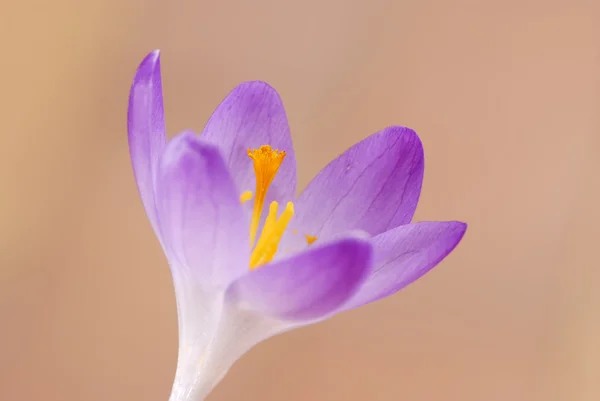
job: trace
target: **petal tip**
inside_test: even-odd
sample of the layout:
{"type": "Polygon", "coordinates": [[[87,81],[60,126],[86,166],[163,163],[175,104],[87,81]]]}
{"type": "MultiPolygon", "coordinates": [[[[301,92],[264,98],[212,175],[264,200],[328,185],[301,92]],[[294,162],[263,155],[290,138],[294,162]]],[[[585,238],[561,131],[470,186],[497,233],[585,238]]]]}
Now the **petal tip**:
{"type": "Polygon", "coordinates": [[[142,63],[143,64],[147,62],[149,63],[156,64],[160,62],[160,49],[155,49],[147,54],[142,63]]]}
{"type": "Polygon", "coordinates": [[[455,225],[457,232],[458,232],[462,235],[461,236],[465,234],[468,227],[468,223],[460,221],[454,221],[453,224],[455,225]]]}
{"type": "Polygon", "coordinates": [[[259,80],[251,80],[243,82],[238,86],[252,86],[263,87],[268,89],[272,89],[274,90],[273,86],[266,82],[267,81],[259,80]]]}
{"type": "Polygon", "coordinates": [[[232,93],[236,93],[245,92],[250,93],[259,94],[259,96],[273,96],[280,99],[280,96],[277,90],[271,85],[265,81],[259,80],[249,80],[241,83],[235,87],[232,91],[232,93]]]}
{"type": "Polygon", "coordinates": [[[459,228],[460,236],[459,240],[458,242],[462,241],[462,239],[466,233],[466,232],[468,228],[468,224],[465,222],[458,222],[459,224],[460,230],[459,228]]]}
{"type": "Polygon", "coordinates": [[[452,252],[461,242],[463,238],[466,233],[468,227],[467,223],[459,221],[448,221],[446,224],[446,229],[447,237],[451,244],[446,255],[444,257],[452,252]]]}
{"type": "Polygon", "coordinates": [[[437,222],[426,222],[422,224],[428,224],[434,227],[438,227],[439,232],[447,236],[448,240],[449,240],[455,244],[454,247],[460,243],[466,232],[468,227],[467,223],[460,221],[454,221],[437,222]]]}
{"type": "Polygon", "coordinates": [[[417,159],[420,160],[424,159],[424,151],[422,142],[419,136],[415,130],[408,127],[396,125],[386,127],[372,136],[377,136],[383,140],[395,143],[399,141],[403,145],[401,149],[412,152],[417,159]]]}
{"type": "Polygon", "coordinates": [[[407,142],[410,142],[414,146],[420,148],[422,152],[423,147],[421,139],[417,132],[413,129],[408,127],[400,126],[396,126],[395,128],[399,129],[407,142]]]}
{"type": "Polygon", "coordinates": [[[137,68],[133,83],[135,85],[143,83],[149,83],[153,81],[156,77],[160,75],[160,50],[157,49],[147,54],[141,62],[137,68]]]}

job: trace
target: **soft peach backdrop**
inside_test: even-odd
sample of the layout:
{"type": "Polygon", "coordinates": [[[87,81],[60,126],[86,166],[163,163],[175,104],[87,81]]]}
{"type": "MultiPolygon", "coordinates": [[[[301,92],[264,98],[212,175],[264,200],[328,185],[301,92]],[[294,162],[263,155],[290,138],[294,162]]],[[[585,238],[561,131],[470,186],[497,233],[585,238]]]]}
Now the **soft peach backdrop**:
{"type": "Polygon", "coordinates": [[[231,88],[243,80],[264,79],[279,89],[286,105],[294,137],[302,187],[327,162],[356,141],[389,124],[404,124],[420,132],[426,151],[425,184],[416,219],[458,219],[471,223],[463,243],[438,269],[396,296],[325,322],[271,339],[242,357],[209,400],[554,401],[591,401],[600,399],[600,298],[599,283],[600,119],[600,5],[597,1],[319,0],[295,1],[35,0],[27,2],[0,0],[0,105],[2,125],[0,168],[0,400],[167,401],[174,372],[177,343],[175,302],[168,267],[146,219],[132,176],[126,140],[126,102],[135,67],[148,51],[161,48],[169,134],[189,127],[199,131],[215,106],[231,88]]]}

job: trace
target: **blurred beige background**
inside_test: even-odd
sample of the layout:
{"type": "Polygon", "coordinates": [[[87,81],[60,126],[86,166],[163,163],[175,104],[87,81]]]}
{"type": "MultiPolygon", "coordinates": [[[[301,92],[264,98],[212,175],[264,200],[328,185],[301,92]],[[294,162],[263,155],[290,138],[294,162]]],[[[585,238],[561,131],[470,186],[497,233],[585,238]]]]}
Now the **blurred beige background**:
{"type": "Polygon", "coordinates": [[[438,269],[396,296],[316,325],[282,335],[261,344],[239,361],[209,400],[538,401],[600,400],[600,305],[598,248],[600,235],[600,120],[600,4],[596,1],[427,1],[409,0],[205,1],[113,0],[80,2],[69,0],[19,2],[0,0],[0,105],[2,124],[0,168],[0,400],[167,401],[175,369],[177,342],[175,301],[168,267],[144,213],[131,172],[126,137],[126,108],[129,86],[137,65],[148,51],[161,48],[169,135],[188,127],[200,131],[215,106],[239,81],[266,79],[280,91],[288,111],[296,147],[301,187],[331,159],[355,142],[387,125],[404,124],[420,132],[427,155],[425,181],[417,220],[456,219],[471,223],[463,243],[438,269]]]}

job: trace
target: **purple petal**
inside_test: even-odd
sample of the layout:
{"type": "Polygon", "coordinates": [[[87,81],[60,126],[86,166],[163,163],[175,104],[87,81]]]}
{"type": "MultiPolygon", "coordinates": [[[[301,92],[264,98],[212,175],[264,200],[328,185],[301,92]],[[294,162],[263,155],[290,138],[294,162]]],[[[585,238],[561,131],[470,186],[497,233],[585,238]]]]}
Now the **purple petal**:
{"type": "Polygon", "coordinates": [[[158,163],[158,159],[166,144],[166,131],[164,118],[159,51],[157,50],[147,55],[138,68],[133,81],[130,92],[128,111],[128,137],[132,164],[137,185],[144,207],[153,227],[156,232],[156,216],[154,182],[154,176],[158,163]]]}
{"type": "Polygon", "coordinates": [[[232,280],[247,272],[249,260],[249,250],[248,237],[249,225],[239,200],[237,190],[217,148],[205,143],[191,132],[184,132],[169,142],[162,158],[157,176],[157,205],[160,227],[171,264],[184,269],[200,282],[205,282],[218,287],[224,287],[232,280]]]}
{"type": "Polygon", "coordinates": [[[401,226],[379,235],[372,239],[375,260],[373,272],[366,282],[350,301],[342,309],[349,309],[378,300],[393,294],[418,279],[442,261],[460,242],[467,228],[466,223],[451,221],[453,222],[422,222],[401,226]]]}
{"type": "Polygon", "coordinates": [[[334,311],[347,301],[360,286],[371,271],[373,250],[368,238],[347,237],[320,246],[316,245],[303,252],[292,257],[272,263],[251,272],[232,284],[227,295],[237,301],[268,316],[288,320],[309,320],[318,319],[334,311]]]}
{"type": "Polygon", "coordinates": [[[265,205],[274,200],[284,202],[291,200],[295,197],[296,185],[296,162],[287,117],[281,100],[277,92],[268,84],[258,81],[242,83],[232,91],[217,108],[209,120],[202,134],[203,139],[218,146],[221,151],[236,184],[240,191],[255,190],[255,178],[252,161],[247,154],[248,148],[257,148],[263,145],[268,145],[286,152],[286,156],[278,172],[269,189],[265,205]]]}
{"type": "Polygon", "coordinates": [[[423,178],[424,161],[422,145],[417,135],[413,130],[402,127],[390,127],[371,136],[353,146],[323,169],[309,184],[295,203],[297,216],[294,226],[301,234],[315,235],[320,239],[329,238],[337,233],[352,230],[363,230],[374,236],[390,229],[410,222],[414,214],[419,197],[423,178]]]}

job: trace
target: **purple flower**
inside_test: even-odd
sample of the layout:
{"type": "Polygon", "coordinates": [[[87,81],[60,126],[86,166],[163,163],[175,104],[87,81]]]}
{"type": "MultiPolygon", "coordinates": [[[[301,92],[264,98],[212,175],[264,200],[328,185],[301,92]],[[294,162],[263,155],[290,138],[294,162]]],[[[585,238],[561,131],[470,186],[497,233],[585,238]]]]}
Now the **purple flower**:
{"type": "Polygon", "coordinates": [[[296,198],[296,165],[289,126],[281,100],[276,91],[264,82],[246,82],[234,89],[214,112],[200,136],[186,130],[167,142],[163,106],[159,52],[155,51],[147,56],[139,66],[131,88],[128,116],[130,155],[139,192],[148,217],[170,264],[177,298],[180,338],[178,365],[170,401],[202,400],[221,379],[236,360],[255,344],[275,334],[325,319],[337,313],[387,297],[424,275],[454,249],[465,233],[467,224],[455,221],[410,223],[416,208],[422,184],[424,165],[423,149],[417,134],[410,129],[396,126],[387,128],[356,144],[324,168],[296,198]]]}

